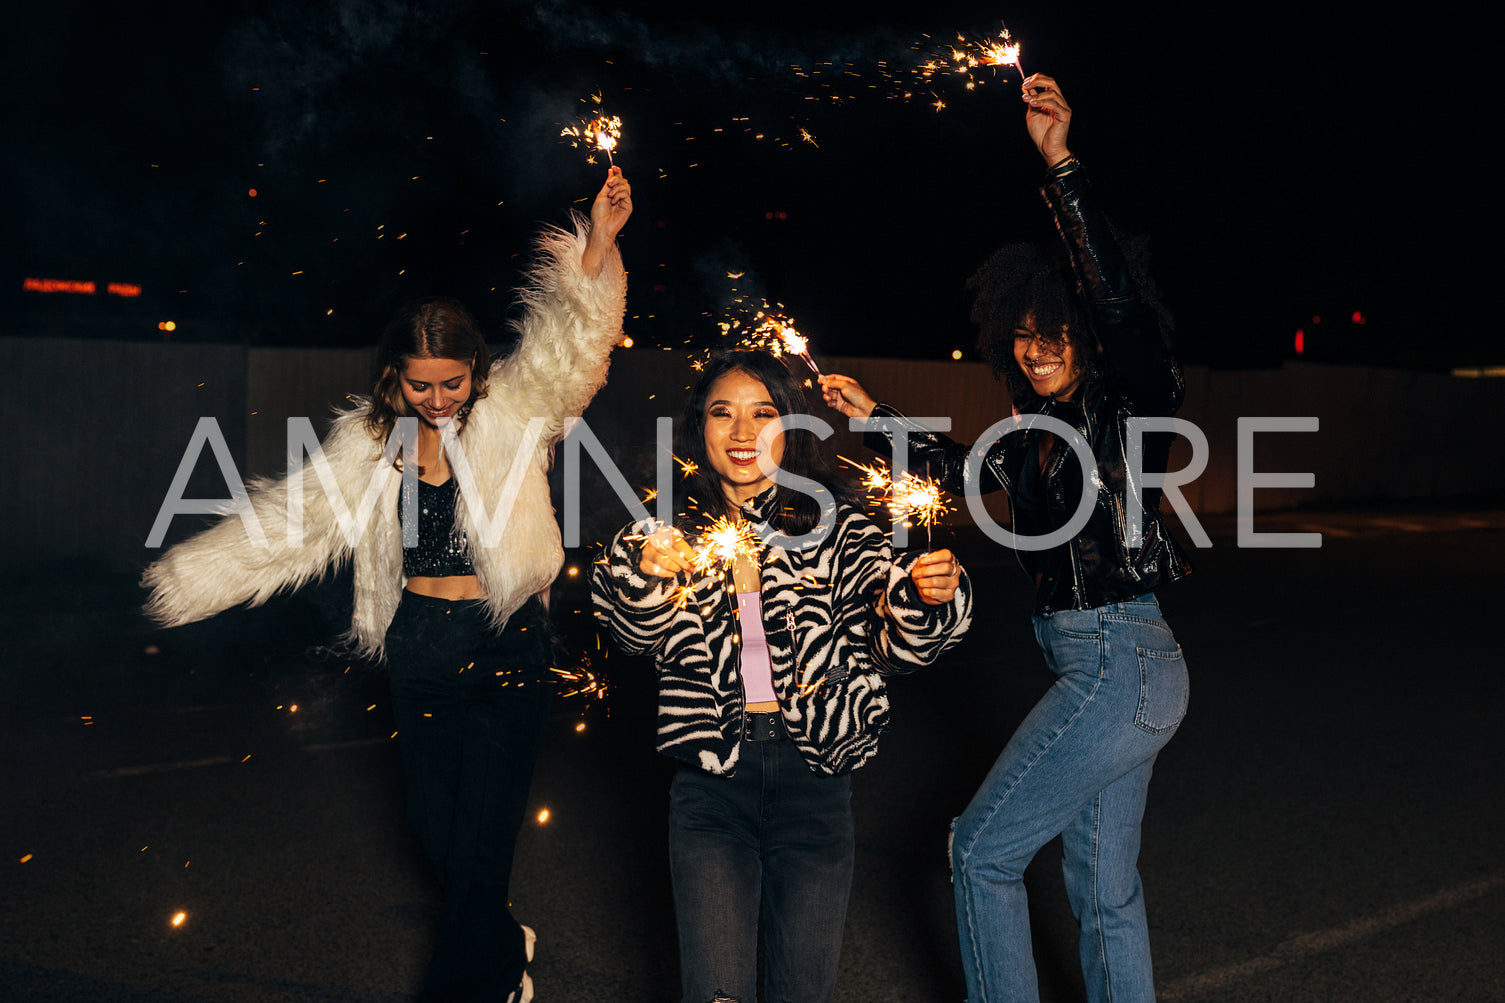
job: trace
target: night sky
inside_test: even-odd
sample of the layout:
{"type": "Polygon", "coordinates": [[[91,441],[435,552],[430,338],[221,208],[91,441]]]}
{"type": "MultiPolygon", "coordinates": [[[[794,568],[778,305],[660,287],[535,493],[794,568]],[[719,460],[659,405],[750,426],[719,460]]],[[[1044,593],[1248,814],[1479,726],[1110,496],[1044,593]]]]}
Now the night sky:
{"type": "Polygon", "coordinates": [[[820,354],[940,358],[973,345],[965,281],[990,250],[1009,240],[1049,237],[1049,221],[1035,193],[1043,168],[1024,131],[1015,70],[980,70],[975,91],[945,73],[919,87],[910,71],[961,33],[983,39],[1005,22],[1022,45],[1024,69],[1055,74],[1076,111],[1071,140],[1124,229],[1149,235],[1184,360],[1222,365],[1278,364],[1303,326],[1311,358],[1429,367],[1502,362],[1484,320],[1476,251],[1458,237],[1473,203],[1453,179],[1458,102],[1426,69],[1441,65],[1429,28],[1380,22],[1357,5],[1229,11],[1224,5],[1029,4],[696,4],[472,3],[334,2],[87,4],[63,0],[14,14],[7,41],[6,186],[5,332],[157,337],[157,320],[176,319],[175,339],[367,346],[400,303],[427,292],[456,294],[499,330],[533,230],[594,193],[606,170],[559,138],[595,95],[625,123],[617,158],[634,184],[636,213],[621,241],[631,276],[627,330],[639,346],[709,344],[732,295],[781,301],[820,354]],[[139,284],[140,298],[43,296],[21,290],[27,276],[139,284]]]}

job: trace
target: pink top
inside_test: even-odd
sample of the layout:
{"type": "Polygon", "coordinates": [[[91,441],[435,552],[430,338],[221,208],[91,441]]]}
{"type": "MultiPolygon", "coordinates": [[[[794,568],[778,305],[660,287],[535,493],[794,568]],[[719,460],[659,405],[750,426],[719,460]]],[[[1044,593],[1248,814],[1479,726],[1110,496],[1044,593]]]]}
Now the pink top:
{"type": "Polygon", "coordinates": [[[756,592],[737,592],[741,640],[741,672],[746,703],[757,703],[777,700],[772,683],[772,666],[762,620],[760,594],[756,592]]]}

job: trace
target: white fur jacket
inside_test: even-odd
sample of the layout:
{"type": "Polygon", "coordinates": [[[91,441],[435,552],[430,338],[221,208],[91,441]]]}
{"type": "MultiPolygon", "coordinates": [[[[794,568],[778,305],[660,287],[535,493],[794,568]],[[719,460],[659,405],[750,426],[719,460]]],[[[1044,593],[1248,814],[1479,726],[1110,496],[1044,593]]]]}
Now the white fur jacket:
{"type": "MultiPolygon", "coordinates": [[[[588,279],[581,265],[589,225],[577,216],[574,233],[551,228],[539,236],[537,256],[518,295],[524,307],[516,350],[491,366],[486,396],[476,402],[461,429],[446,428],[446,443],[459,485],[455,523],[466,535],[475,572],[486,595],[493,626],[498,629],[533,595],[548,589],[564,561],[561,536],[551,503],[547,475],[554,447],[606,380],[610,351],[621,335],[626,279],[619,254],[613,249],[600,276],[588,279]],[[483,512],[471,513],[476,496],[483,501],[483,512]],[[456,463],[455,441],[463,452],[456,463]]],[[[371,402],[359,397],[356,406],[339,414],[322,450],[348,511],[338,513],[322,485],[317,463],[307,461],[287,477],[252,483],[249,505],[264,540],[253,541],[244,512],[235,512],[172,548],[144,571],[142,584],[151,591],[146,612],[168,627],[194,622],[239,604],[259,605],[278,592],[295,589],[354,558],[354,617],[345,640],[366,657],[378,659],[403,588],[401,527],[398,512],[402,476],[364,425],[371,402]],[[302,544],[289,535],[289,495],[302,514],[302,544]],[[373,509],[360,503],[363,496],[380,491],[373,509]]]]}

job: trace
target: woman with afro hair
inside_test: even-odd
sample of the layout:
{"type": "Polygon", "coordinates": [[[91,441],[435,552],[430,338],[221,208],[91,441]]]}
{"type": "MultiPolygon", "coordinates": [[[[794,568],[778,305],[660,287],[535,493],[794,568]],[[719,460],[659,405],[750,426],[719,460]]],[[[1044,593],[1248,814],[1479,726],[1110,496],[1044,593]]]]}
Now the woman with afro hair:
{"type": "Polygon", "coordinates": [[[1043,195],[1062,239],[1058,247],[1011,245],[995,253],[972,280],[981,346],[1014,397],[1014,416],[999,423],[973,448],[927,430],[873,399],[855,380],[835,374],[822,380],[826,402],[849,417],[884,417],[885,434],[869,435],[876,448],[891,448],[890,435],[907,434],[912,465],[923,463],[953,492],[1007,489],[1018,555],[1035,588],[1033,630],[1055,682],[1017,728],[952,831],[953,882],[963,966],[970,1003],[1038,1000],[1023,872],[1038,850],[1057,835],[1062,837],[1065,886],[1080,927],[1079,952],[1089,1001],[1140,1001],[1154,998],[1147,920],[1137,862],[1149,781],[1156,757],[1177,729],[1187,708],[1188,681],[1183,654],[1160,611],[1154,590],[1186,575],[1191,567],[1160,521],[1160,491],[1144,488],[1142,474],[1166,471],[1171,435],[1146,433],[1136,419],[1172,416],[1183,398],[1183,378],[1165,337],[1163,314],[1097,205],[1083,167],[1066,145],[1071,111],[1054,79],[1038,73],[1024,81],[1027,130],[1049,168],[1043,195]]]}

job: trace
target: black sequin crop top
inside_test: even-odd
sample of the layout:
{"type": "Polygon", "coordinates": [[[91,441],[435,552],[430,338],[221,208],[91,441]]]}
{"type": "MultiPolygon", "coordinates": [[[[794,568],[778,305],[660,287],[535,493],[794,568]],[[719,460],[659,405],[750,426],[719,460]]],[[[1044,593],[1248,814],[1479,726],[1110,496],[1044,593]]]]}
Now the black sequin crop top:
{"type": "MultiPolygon", "coordinates": [[[[474,575],[465,537],[455,527],[456,478],[452,477],[437,486],[418,479],[418,546],[403,548],[403,572],[405,576],[446,577],[474,575]]],[[[402,517],[403,506],[399,504],[399,522],[402,517]]]]}

